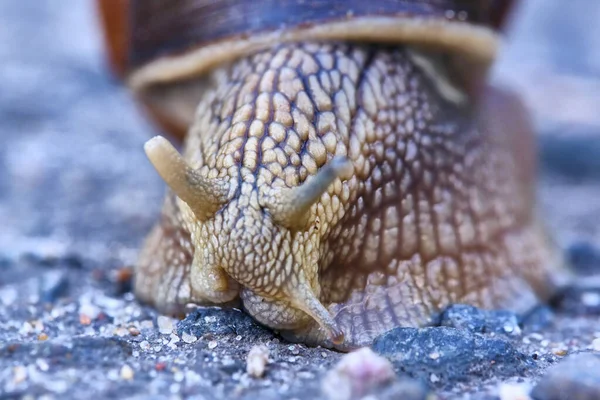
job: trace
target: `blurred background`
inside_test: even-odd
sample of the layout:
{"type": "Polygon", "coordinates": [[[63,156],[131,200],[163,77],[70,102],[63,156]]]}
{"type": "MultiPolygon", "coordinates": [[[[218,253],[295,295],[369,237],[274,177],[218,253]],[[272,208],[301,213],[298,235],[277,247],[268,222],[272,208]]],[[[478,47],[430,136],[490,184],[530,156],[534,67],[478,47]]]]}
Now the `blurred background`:
{"type": "MultiPolygon", "coordinates": [[[[0,211],[0,265],[9,265],[20,259],[59,260],[69,263],[109,267],[133,262],[139,243],[158,214],[163,186],[143,154],[142,145],[156,130],[137,109],[129,94],[108,71],[93,2],[89,0],[21,0],[0,2],[0,211]]],[[[522,0],[508,28],[505,45],[491,77],[496,83],[516,88],[524,97],[534,116],[540,140],[542,176],[540,187],[541,211],[553,234],[563,247],[582,245],[593,253],[600,240],[600,0],[522,0]]],[[[20,270],[8,268],[0,278],[0,285],[19,279],[20,270]]]]}

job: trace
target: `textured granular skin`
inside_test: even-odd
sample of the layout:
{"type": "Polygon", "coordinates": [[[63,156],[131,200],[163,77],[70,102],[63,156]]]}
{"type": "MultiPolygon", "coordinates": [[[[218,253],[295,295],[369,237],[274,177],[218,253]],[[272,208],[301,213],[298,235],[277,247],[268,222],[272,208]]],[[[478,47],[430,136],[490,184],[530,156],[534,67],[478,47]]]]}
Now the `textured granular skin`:
{"type": "Polygon", "coordinates": [[[270,48],[212,72],[205,80],[202,97],[182,155],[201,176],[213,181],[223,200],[196,211],[169,192],[161,218],[147,240],[137,270],[135,289],[137,296],[165,311],[187,303],[230,303],[241,300],[245,309],[257,320],[294,340],[346,349],[368,344],[379,334],[397,326],[421,326],[431,323],[440,310],[451,303],[466,303],[486,308],[501,307],[523,312],[552,292],[560,266],[534,215],[534,151],[531,133],[518,114],[511,113],[511,97],[492,93],[479,111],[444,68],[426,68],[411,48],[345,44],[300,43],[270,48]],[[336,157],[348,157],[354,170],[350,175],[337,177],[300,222],[285,217],[294,200],[289,190],[309,181],[336,157]],[[318,299],[336,322],[333,329],[305,313],[311,299],[318,299]],[[343,333],[343,340],[331,342],[338,329],[343,333]]]}

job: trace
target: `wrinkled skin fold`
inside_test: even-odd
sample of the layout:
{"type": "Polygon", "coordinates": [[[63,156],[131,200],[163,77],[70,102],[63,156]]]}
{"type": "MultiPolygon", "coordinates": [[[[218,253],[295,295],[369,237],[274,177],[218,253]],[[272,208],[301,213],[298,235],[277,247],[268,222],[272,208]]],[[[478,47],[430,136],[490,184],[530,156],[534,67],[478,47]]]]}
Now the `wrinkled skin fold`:
{"type": "Polygon", "coordinates": [[[523,312],[550,296],[567,276],[536,218],[534,189],[535,152],[533,137],[521,104],[509,94],[489,88],[477,103],[448,67],[417,49],[357,44],[319,43],[294,43],[273,47],[219,68],[192,86],[203,93],[183,148],[182,168],[158,167],[166,156],[150,151],[149,156],[170,187],[160,220],[148,237],[136,269],[135,290],[137,297],[167,312],[186,304],[231,304],[239,301],[256,320],[281,332],[291,340],[348,350],[369,343],[378,335],[396,326],[421,326],[431,323],[435,314],[451,303],[465,303],[485,308],[503,307],[523,312]],[[349,160],[349,167],[332,167],[339,160],[349,160]],[[188,175],[177,175],[185,167],[188,175]]]}

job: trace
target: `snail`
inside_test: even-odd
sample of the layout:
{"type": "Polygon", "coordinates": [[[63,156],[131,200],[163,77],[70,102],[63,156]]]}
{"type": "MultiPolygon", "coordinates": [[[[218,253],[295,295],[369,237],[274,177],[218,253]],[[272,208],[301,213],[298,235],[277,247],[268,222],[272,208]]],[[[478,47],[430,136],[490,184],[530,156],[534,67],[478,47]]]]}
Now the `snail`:
{"type": "Polygon", "coordinates": [[[138,299],[168,313],[187,305],[241,305],[254,319],[294,341],[346,350],[370,344],[377,335],[398,326],[423,326],[434,323],[441,310],[452,303],[465,303],[485,308],[508,308],[522,314],[553,294],[569,276],[557,250],[545,232],[535,204],[535,140],[525,108],[513,93],[487,85],[486,76],[498,49],[500,26],[511,2],[488,0],[387,0],[357,1],[323,0],[291,1],[181,0],[99,1],[114,66],[155,119],[184,143],[181,155],[165,137],[154,137],[145,144],[146,154],[169,188],[159,220],[147,238],[136,266],[134,289],[138,299]]]}

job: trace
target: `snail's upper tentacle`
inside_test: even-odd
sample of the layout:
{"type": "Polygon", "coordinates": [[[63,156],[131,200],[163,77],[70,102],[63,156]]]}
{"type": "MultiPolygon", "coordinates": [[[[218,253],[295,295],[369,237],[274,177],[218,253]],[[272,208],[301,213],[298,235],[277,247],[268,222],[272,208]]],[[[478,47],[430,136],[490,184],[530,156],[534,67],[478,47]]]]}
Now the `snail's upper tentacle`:
{"type": "Polygon", "coordinates": [[[305,228],[308,221],[309,211],[311,207],[337,178],[347,177],[353,172],[353,167],[350,161],[344,157],[336,157],[323,167],[317,174],[302,185],[297,187],[277,189],[275,193],[266,200],[267,207],[273,217],[274,221],[290,229],[301,229],[305,228]]]}
{"type": "Polygon", "coordinates": [[[145,143],[144,147],[146,154],[160,175],[180,199],[187,203],[198,219],[202,221],[207,219],[222,207],[228,198],[229,190],[229,184],[225,181],[214,179],[208,179],[200,175],[197,171],[190,167],[173,146],[163,136],[156,136],[145,143]]]}

